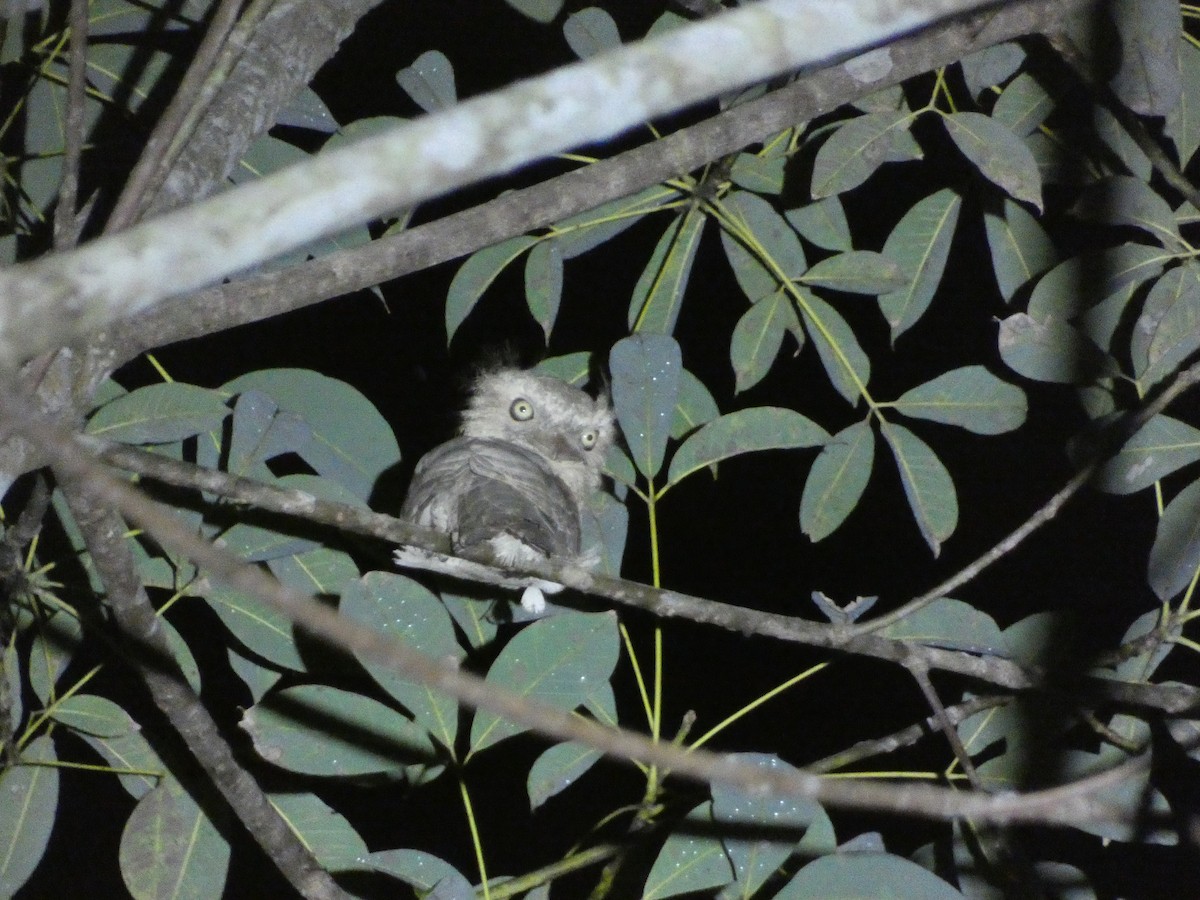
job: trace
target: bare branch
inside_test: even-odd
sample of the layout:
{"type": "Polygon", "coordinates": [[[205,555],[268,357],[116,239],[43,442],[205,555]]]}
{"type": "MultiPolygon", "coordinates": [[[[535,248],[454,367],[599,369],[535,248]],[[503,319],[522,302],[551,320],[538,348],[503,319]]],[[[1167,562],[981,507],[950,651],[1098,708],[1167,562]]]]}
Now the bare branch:
{"type": "Polygon", "coordinates": [[[157,706],[166,716],[239,819],[290,883],[305,897],[320,900],[348,897],[324,870],[270,802],[257,783],[236,760],[209,713],[190,688],[176,664],[168,639],[137,575],[133,555],[124,536],[126,527],[88,477],[67,480],[67,501],[107,591],[108,604],[121,630],[154,657],[154,665],[139,665],[137,669],[157,706]]]}
{"type": "Polygon", "coordinates": [[[87,41],[88,31],[88,0],[71,0],[69,15],[70,38],[68,71],[67,106],[64,128],[65,138],[63,172],[55,213],[53,238],[55,249],[61,251],[73,246],[78,240],[77,210],[80,162],[83,138],[87,41]]]}
{"type": "Polygon", "coordinates": [[[840,105],[934,68],[944,66],[995,43],[1053,28],[1065,13],[1091,5],[1096,0],[1059,0],[1052,2],[1018,0],[998,10],[989,10],[896,40],[882,54],[887,64],[871,71],[855,61],[799,76],[796,81],[759,99],[727,109],[709,119],[641,147],[392,236],[377,239],[364,246],[337,251],[281,271],[258,274],[167,301],[135,317],[117,322],[91,342],[106,363],[116,366],[147,349],[265,319],[431,267],[536,228],[540,228],[692,170],[774,133],[833,110],[840,105]]]}
{"type": "MultiPolygon", "coordinates": [[[[1042,672],[1027,669],[1006,658],[978,655],[869,634],[855,635],[850,628],[753,610],[600,574],[551,561],[529,569],[530,574],[566,585],[586,594],[633,606],[664,617],[677,617],[734,631],[878,658],[908,665],[915,659],[930,669],[952,672],[1013,691],[1037,688],[1074,692],[1082,703],[1114,702],[1178,714],[1200,709],[1200,690],[1183,685],[1147,685],[1095,678],[1074,685],[1046,684],[1042,672]]],[[[440,555],[453,553],[447,535],[425,530],[385,515],[317,498],[304,492],[272,486],[199,467],[121,445],[80,436],[78,443],[109,463],[166,483],[226,496],[263,509],[440,555]]],[[[510,570],[497,566],[494,560],[482,554],[469,560],[493,568],[497,578],[512,576],[510,570]]]]}
{"type": "Polygon", "coordinates": [[[1024,794],[1009,792],[996,795],[915,784],[882,784],[871,781],[830,780],[810,773],[765,769],[700,749],[686,750],[621,729],[610,728],[489,685],[482,678],[344,618],[312,598],[284,586],[257,567],[249,565],[195,535],[171,511],[110,476],[59,429],[40,423],[24,401],[17,399],[0,410],[0,424],[21,428],[71,479],[86,479],[88,493],[146,530],[162,546],[189,559],[228,586],[265,602],[309,633],[344,650],[385,664],[412,680],[556,739],[583,743],[612,756],[649,763],[699,781],[730,784],[749,791],[802,796],[833,807],[892,811],[932,819],[966,818],[999,824],[1024,822],[1076,826],[1083,822],[1121,822],[1122,812],[1092,795],[1134,771],[1128,764],[1059,788],[1024,794]]]}
{"type": "MultiPolygon", "coordinates": [[[[118,231],[135,221],[145,206],[148,198],[160,187],[170,168],[178,158],[187,137],[193,133],[244,44],[244,40],[230,53],[229,34],[238,18],[242,0],[221,0],[201,43],[170,103],[147,139],[139,157],[106,224],[105,231],[118,231]],[[226,66],[220,67],[219,55],[224,55],[226,66]]],[[[253,6],[260,10],[265,0],[259,0],[253,6]]]]}

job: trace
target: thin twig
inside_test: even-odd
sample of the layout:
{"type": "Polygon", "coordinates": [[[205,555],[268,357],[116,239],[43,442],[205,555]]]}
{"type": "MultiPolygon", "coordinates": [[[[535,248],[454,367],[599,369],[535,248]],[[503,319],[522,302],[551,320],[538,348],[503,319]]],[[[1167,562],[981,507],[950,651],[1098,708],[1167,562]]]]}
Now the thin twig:
{"type": "Polygon", "coordinates": [[[905,666],[917,683],[933,713],[933,718],[950,745],[957,761],[973,788],[983,790],[983,784],[968,752],[963,744],[954,724],[950,721],[945,707],[933,686],[929,676],[929,670],[919,659],[915,659],[905,666]]]}
{"type": "Polygon", "coordinates": [[[1180,373],[1171,384],[1152,401],[1127,413],[1107,428],[1094,442],[1086,459],[1066,484],[1020,526],[980,557],[933,588],[889,613],[854,625],[850,630],[853,635],[861,636],[876,632],[905,618],[977,577],[982,571],[1012,551],[1036,530],[1054,518],[1065,503],[1093,478],[1100,466],[1132,436],[1182,393],[1200,381],[1200,362],[1180,373]]]}
{"type": "Polygon", "coordinates": [[[69,47],[67,102],[64,126],[65,142],[62,179],[59,190],[54,219],[53,238],[55,251],[61,251],[77,244],[80,231],[77,216],[77,207],[83,137],[86,78],[86,61],[88,30],[88,0],[71,0],[69,19],[70,38],[69,47]]]}
{"type": "MultiPolygon", "coordinates": [[[[931,715],[924,720],[883,737],[861,741],[842,751],[806,765],[804,769],[817,773],[831,773],[876,756],[885,755],[907,746],[912,746],[929,735],[938,725],[937,716],[931,715]]],[[[993,695],[974,698],[944,709],[945,719],[953,726],[984,710],[1005,705],[1013,698],[1006,696],[993,695]]]]}

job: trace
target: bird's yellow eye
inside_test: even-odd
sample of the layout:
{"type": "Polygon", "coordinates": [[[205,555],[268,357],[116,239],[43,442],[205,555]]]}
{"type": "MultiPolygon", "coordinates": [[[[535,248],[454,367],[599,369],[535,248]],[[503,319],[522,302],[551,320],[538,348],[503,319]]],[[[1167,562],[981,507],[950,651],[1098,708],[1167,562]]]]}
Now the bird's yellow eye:
{"type": "Polygon", "coordinates": [[[514,420],[521,421],[526,421],[532,419],[534,415],[534,409],[532,405],[529,401],[522,398],[518,398],[512,404],[510,408],[510,414],[514,420]]]}
{"type": "Polygon", "coordinates": [[[590,450],[596,445],[598,438],[598,432],[595,430],[587,430],[581,436],[581,443],[585,450],[590,450]]]}

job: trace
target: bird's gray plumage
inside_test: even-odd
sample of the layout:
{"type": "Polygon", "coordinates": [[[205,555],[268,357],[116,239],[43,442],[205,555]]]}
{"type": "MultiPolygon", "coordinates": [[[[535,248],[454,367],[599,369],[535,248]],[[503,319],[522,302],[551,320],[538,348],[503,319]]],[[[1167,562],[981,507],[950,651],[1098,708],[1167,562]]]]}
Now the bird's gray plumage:
{"type": "MultiPolygon", "coordinates": [[[[615,436],[615,423],[605,397],[597,399],[553,377],[519,369],[501,369],[479,375],[463,415],[462,434],[427,453],[418,464],[400,516],[418,525],[450,534],[456,552],[488,545],[503,565],[517,565],[553,556],[585,565],[598,558],[594,548],[581,547],[582,521],[590,497],[599,489],[604,458],[615,436]]],[[[405,564],[420,565],[413,553],[402,550],[396,558],[405,564]]],[[[446,564],[437,570],[454,573],[446,564]]],[[[545,589],[559,587],[538,582],[545,589]]]]}

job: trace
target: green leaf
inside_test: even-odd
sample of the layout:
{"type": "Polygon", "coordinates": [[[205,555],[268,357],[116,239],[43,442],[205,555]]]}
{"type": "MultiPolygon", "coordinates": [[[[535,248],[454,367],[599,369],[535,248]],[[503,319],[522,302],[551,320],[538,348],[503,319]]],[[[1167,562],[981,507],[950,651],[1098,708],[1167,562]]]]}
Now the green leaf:
{"type": "Polygon", "coordinates": [[[268,394],[284,411],[302,418],[312,428],[312,439],[297,452],[318,473],[349,489],[355,496],[365,501],[370,495],[379,476],[400,461],[399,447],[391,427],[371,401],[349,384],[307,369],[278,368],[254,371],[231,381],[222,387],[223,392],[238,393],[253,389],[268,394]]]}
{"type": "MultiPolygon", "coordinates": [[[[1109,109],[1104,104],[1096,104],[1093,108],[1094,129],[1099,138],[1116,157],[1120,165],[1134,177],[1148,182],[1153,174],[1154,165],[1137,143],[1109,109]]],[[[1110,171],[1120,172],[1121,168],[1106,164],[1105,168],[1110,171]]]]}
{"type": "Polygon", "coordinates": [[[674,330],[688,282],[706,217],[698,208],[690,207],[682,214],[677,216],[665,230],[635,286],[628,311],[628,325],[631,331],[668,334],[674,330]]]}
{"type": "Polygon", "coordinates": [[[1024,50],[1017,42],[1008,42],[995,45],[969,55],[960,62],[962,73],[972,97],[977,98],[984,90],[1003,83],[1018,71],[1024,62],[1026,55],[1024,50]]]}
{"type": "Polygon", "coordinates": [[[245,685],[249,691],[254,703],[258,702],[280,681],[281,672],[246,657],[231,647],[226,654],[232,670],[245,685]]]}
{"type": "Polygon", "coordinates": [[[852,238],[843,207],[839,198],[834,196],[785,212],[785,218],[801,236],[822,248],[835,251],[848,251],[852,249],[852,238]]]}
{"type": "Polygon", "coordinates": [[[552,376],[575,387],[582,387],[589,380],[591,353],[584,351],[553,357],[549,357],[541,361],[534,367],[535,371],[552,376]]]}
{"type": "Polygon", "coordinates": [[[862,184],[887,160],[899,132],[911,121],[912,115],[907,109],[867,114],[853,119],[838,127],[819,149],[815,158],[811,180],[811,195],[817,200],[848,191],[862,184]]]}
{"type": "Polygon", "coordinates": [[[50,736],[42,735],[28,744],[21,752],[19,761],[0,770],[0,794],[4,799],[0,817],[0,896],[13,897],[38,867],[47,846],[58,810],[59,776],[53,744],[50,736]]]}
{"type": "Polygon", "coordinates": [[[722,244],[736,279],[749,300],[756,301],[775,292],[783,281],[800,277],[808,267],[800,241],[795,232],[769,202],[756,194],[735,189],[719,203],[719,210],[728,221],[723,223],[721,234],[722,244]]]}
{"type": "Polygon", "coordinates": [[[268,560],[267,564],[273,575],[283,584],[305,593],[327,597],[337,597],[348,583],[358,578],[360,573],[352,557],[346,552],[325,547],[318,547],[310,551],[268,560]]]}
{"type": "Polygon", "coordinates": [[[801,288],[800,293],[805,328],[821,359],[824,368],[834,388],[853,405],[857,404],[862,388],[869,383],[871,371],[869,358],[862,349],[848,323],[829,303],[801,288]]]}
{"type": "Polygon", "coordinates": [[[992,617],[962,601],[942,597],[884,629],[882,633],[892,639],[909,641],[973,653],[1005,656],[1009,653],[1004,636],[992,617]]]}
{"type": "Polygon", "coordinates": [[[474,891],[466,878],[447,862],[424,851],[409,849],[395,849],[371,852],[365,859],[366,864],[377,870],[388,874],[423,892],[428,892],[438,887],[438,900],[444,895],[447,900],[474,897],[474,891]]]}
{"type": "Polygon", "coordinates": [[[564,37],[574,53],[581,59],[587,59],[601,52],[620,46],[621,41],[617,26],[611,15],[604,10],[596,7],[588,7],[568,16],[563,26],[564,37]]]}
{"type": "MultiPolygon", "coordinates": [[[[451,617],[438,598],[417,582],[398,574],[383,572],[372,572],[349,585],[342,595],[339,610],[342,615],[388,637],[398,640],[421,652],[440,660],[461,660],[464,654],[456,639],[451,617]]],[[[392,667],[360,655],[359,660],[379,685],[408,709],[415,722],[424,728],[445,747],[453,752],[458,723],[458,706],[455,700],[444,693],[404,677],[392,667]]]]}
{"type": "Polygon", "coordinates": [[[635,463],[644,476],[653,477],[661,468],[679,394],[682,365],[679,344],[669,336],[651,333],[640,333],[616,342],[610,352],[611,392],[616,416],[635,463]]]}
{"type": "Polygon", "coordinates": [[[491,611],[496,601],[469,597],[444,591],[440,594],[442,602],[467,639],[471,648],[478,648],[488,645],[496,636],[499,626],[491,611]]]}
{"type": "Polygon", "coordinates": [[[369,852],[366,843],[345,818],[312,793],[276,793],[269,796],[270,802],[287,823],[290,829],[313,854],[321,867],[330,872],[361,868],[363,859],[369,852]]]}
{"type": "Polygon", "coordinates": [[[737,155],[730,170],[730,180],[741,188],[761,194],[779,195],[783,190],[785,170],[788,160],[786,156],[761,156],[757,154],[743,152],[737,155]]]}
{"type": "MultiPolygon", "coordinates": [[[[277,531],[277,527],[288,528],[288,523],[281,524],[276,520],[270,525],[259,525],[246,521],[235,522],[222,536],[223,546],[229,552],[248,562],[265,561],[312,551],[320,546],[316,538],[300,537],[292,533],[277,531]]],[[[276,478],[276,484],[282,488],[301,491],[319,499],[365,508],[363,501],[348,488],[331,479],[307,474],[294,474],[276,478]]]]}
{"type": "Polygon", "coordinates": [[[924,900],[964,900],[964,895],[943,880],[911,861],[889,854],[865,853],[836,853],[823,856],[803,866],[793,879],[776,894],[776,900],[855,900],[866,897],[920,898],[924,900]]]}
{"type": "MultiPolygon", "coordinates": [[[[815,801],[793,796],[772,796],[749,792],[716,782],[712,786],[712,819],[735,834],[741,829],[746,833],[745,837],[725,836],[722,841],[733,869],[737,897],[757,897],[757,892],[780,865],[797,850],[797,845],[812,824],[828,821],[824,811],[815,801]],[[766,835],[754,836],[754,828],[766,829],[766,835]]],[[[771,772],[781,772],[798,775],[797,770],[772,754],[738,753],[732,757],[743,764],[752,764],[771,772]]]]}
{"type": "Polygon", "coordinates": [[[1143,230],[1160,244],[1174,250],[1183,247],[1176,215],[1165,199],[1147,184],[1133,177],[1119,175],[1110,177],[1088,187],[1078,201],[1074,210],[1080,217],[1113,225],[1126,225],[1143,230]]]}
{"type": "Polygon", "coordinates": [[[1185,488],[1169,503],[1159,520],[1149,560],[1149,584],[1161,601],[1166,602],[1189,586],[1200,563],[1200,481],[1195,481],[1185,488]]]}
{"type": "Polygon", "coordinates": [[[993,107],[992,118],[1009,129],[1015,134],[1021,137],[1028,135],[1040,126],[1054,109],[1055,101],[1035,77],[1024,71],[1016,77],[1003,91],[993,107]]]}
{"type": "Polygon", "coordinates": [[[590,747],[574,743],[560,743],[549,748],[535,760],[527,778],[527,788],[531,809],[535,810],[552,797],[569,787],[599,761],[604,756],[601,752],[590,747]]]}
{"type": "Polygon", "coordinates": [[[927,310],[941,280],[947,259],[961,204],[961,197],[951,189],[946,188],[924,198],[907,211],[891,232],[884,245],[883,253],[898,263],[911,279],[906,286],[879,297],[880,308],[891,327],[893,341],[916,322],[927,310]]]}
{"type": "Polygon", "coordinates": [[[1185,40],[1177,41],[1182,89],[1180,100],[1166,116],[1165,130],[1175,143],[1182,169],[1186,167],[1200,146],[1200,50],[1185,40]]]}
{"type": "Polygon", "coordinates": [[[682,828],[668,837],[653,865],[642,890],[642,900],[653,900],[695,892],[709,892],[732,881],[734,873],[721,841],[710,835],[713,823],[711,802],[705,802],[691,811],[685,819],[682,828]]]}
{"type": "Polygon", "coordinates": [[[843,430],[828,440],[812,466],[805,483],[800,506],[800,521],[802,532],[815,542],[821,540],[837,529],[858,504],[872,472],[875,448],[874,432],[867,422],[859,422],[843,430]]]}
{"type": "Polygon", "coordinates": [[[312,430],[305,421],[295,414],[281,411],[273,399],[260,391],[250,390],[238,395],[234,403],[226,469],[230,474],[250,476],[255,470],[255,464],[289,452],[300,452],[312,439],[312,430]]]}
{"type": "Polygon", "coordinates": [[[551,231],[559,245],[564,259],[571,259],[596,247],[628,229],[638,222],[649,212],[678,197],[678,192],[662,185],[654,185],[649,188],[625,198],[610,202],[555,224],[551,231]]]}
{"type": "Polygon", "coordinates": [[[1172,257],[1161,248],[1138,244],[1124,244],[1099,252],[1073,257],[1057,265],[1041,278],[1031,295],[1027,311],[1032,318],[1043,321],[1053,318],[1066,321],[1080,315],[1094,297],[1109,297],[1124,287],[1138,285],[1161,272],[1164,263],[1172,257]]]}
{"type": "Polygon", "coordinates": [[[107,698],[90,694],[78,693],[64,699],[53,706],[49,711],[51,718],[74,730],[101,737],[115,737],[130,733],[138,727],[133,718],[121,707],[107,698]]]}
{"type": "Polygon", "coordinates": [[[1200,274],[1193,264],[1184,264],[1169,271],[1153,285],[1132,333],[1130,349],[1135,375],[1143,388],[1150,387],[1172,372],[1200,347],[1200,274]]]}
{"type": "Polygon", "coordinates": [[[423,53],[409,66],[397,71],[396,78],[398,84],[425,112],[430,113],[456,105],[457,97],[453,68],[449,59],[438,50],[430,50],[423,53]]]}
{"type": "Polygon", "coordinates": [[[134,799],[139,799],[155,787],[166,772],[166,767],[139,730],[114,737],[99,737],[87,734],[80,735],[116,772],[121,785],[134,799]]]}
{"type": "Polygon", "coordinates": [[[178,897],[219,899],[224,896],[230,855],[230,845],[195,801],[174,778],[166,778],[158,786],[141,798],[126,822],[121,836],[119,858],[122,877],[129,892],[137,900],[158,900],[178,897]]]}
{"type": "Polygon", "coordinates": [[[531,250],[526,260],[525,277],[526,300],[529,310],[542,329],[548,342],[559,310],[563,285],[563,258],[556,242],[552,240],[543,240],[531,250]]]}
{"type": "Polygon", "coordinates": [[[735,393],[739,393],[757,384],[767,373],[777,357],[786,333],[799,331],[800,324],[790,298],[781,294],[774,294],[752,304],[735,325],[731,339],[730,358],[735,375],[735,393]]]}
{"type": "Polygon", "coordinates": [[[984,213],[984,223],[998,286],[1005,300],[1011,302],[1017,290],[1054,264],[1059,256],[1049,237],[1038,221],[1019,204],[1008,198],[1004,198],[1002,215],[989,211],[984,213]]]}
{"type": "Polygon", "coordinates": [[[324,685],[313,684],[287,688],[274,693],[244,712],[239,726],[250,735],[255,751],[265,760],[289,771],[322,776],[355,776],[384,773],[395,775],[414,762],[430,762],[436,755],[426,730],[401,714],[377,701],[358,694],[324,685]]]}
{"type": "Polygon", "coordinates": [[[806,284],[846,292],[865,294],[879,294],[898,289],[908,283],[909,279],[899,264],[884,255],[870,251],[847,251],[817,262],[799,279],[806,284]]]}
{"type": "Polygon", "coordinates": [[[219,429],[229,410],[219,392],[188,384],[173,382],[147,386],[121,396],[97,410],[87,422],[86,433],[103,439],[135,444],[159,444],[175,442],[201,433],[219,429]]]}
{"type": "Polygon", "coordinates": [[[1200,430],[1179,420],[1161,414],[1153,417],[1126,442],[1119,452],[1105,463],[1097,473],[1094,483],[1099,489],[1118,494],[1129,494],[1146,488],[1170,474],[1200,459],[1200,430]]]}
{"type": "Polygon", "coordinates": [[[557,16],[563,5],[563,0],[505,0],[509,5],[527,17],[544,24],[551,22],[557,16]]]}
{"type": "MultiPolygon", "coordinates": [[[[1172,811],[1162,794],[1149,781],[1150,774],[1147,766],[1129,777],[1110,780],[1108,784],[1099,786],[1095,793],[1097,801],[1113,811],[1113,819],[1100,822],[1081,822],[1078,829],[1110,841],[1146,845],[1176,843],[1179,837],[1169,824],[1172,811]]],[[[1063,753],[1061,759],[1061,777],[1068,783],[1104,773],[1129,759],[1126,751],[1104,744],[1100,753],[1072,750],[1063,753]]],[[[1108,726],[1135,746],[1149,743],[1149,729],[1145,722],[1118,714],[1108,726]]]]}
{"type": "Polygon", "coordinates": [[[218,584],[212,584],[205,599],[224,624],[245,648],[277,665],[297,671],[304,671],[305,666],[297,648],[290,620],[264,603],[218,584]]]}
{"type": "Polygon", "coordinates": [[[941,545],[954,531],[957,523],[958,507],[954,484],[948,471],[931,449],[904,426],[885,422],[881,424],[882,433],[892,451],[900,474],[905,493],[921,533],[935,556],[939,555],[941,545]]]}
{"type": "Polygon", "coordinates": [[[691,473],[725,459],[745,453],[773,449],[789,449],[819,446],[829,439],[829,433],[806,417],[792,410],[774,407],[756,407],[724,415],[705,425],[685,440],[675,453],[669,469],[668,485],[674,485],[691,473]]]}
{"type": "Polygon", "coordinates": [[[681,439],[698,427],[716,418],[720,412],[711,393],[696,376],[685,368],[681,372],[678,400],[676,406],[670,436],[676,439],[681,439]]]}
{"type": "MultiPolygon", "coordinates": [[[[615,615],[610,612],[586,614],[569,611],[533,622],[517,634],[505,647],[490,668],[486,679],[489,684],[509,691],[528,700],[543,703],[564,711],[570,711],[585,703],[595,686],[610,680],[618,658],[619,644],[615,615]]],[[[485,710],[477,710],[471,730],[470,756],[525,730],[524,726],[509,722],[485,710]]]]}
{"type": "Polygon", "coordinates": [[[1115,0],[1108,15],[1120,26],[1117,30],[1121,45],[1119,50],[1110,50],[1119,62],[1117,72],[1108,83],[1123,105],[1142,116],[1162,116],[1168,113],[1178,100],[1181,88],[1176,52],[1182,27],[1179,6],[1170,0],[1115,0]]]}
{"type": "Polygon", "coordinates": [[[998,340],[1001,357],[1008,366],[1019,374],[1038,381],[1071,384],[1087,384],[1102,376],[1118,374],[1116,364],[1073,327],[1054,318],[1041,323],[1024,313],[1017,313],[1001,321],[998,340]]]}
{"type": "Polygon", "coordinates": [[[1028,202],[1041,211],[1041,176],[1032,152],[1011,129],[1004,124],[980,113],[972,112],[958,112],[943,116],[948,133],[963,154],[990,180],[1016,200],[1028,202]]]}
{"type": "Polygon", "coordinates": [[[50,705],[56,693],[55,689],[59,680],[78,652],[83,640],[81,624],[78,619],[63,610],[45,619],[39,619],[36,632],[30,647],[28,659],[28,674],[30,685],[38,699],[46,706],[50,705]]]}
{"type": "Polygon", "coordinates": [[[975,433],[989,435],[1012,431],[1024,423],[1027,411],[1026,396],[1020,388],[1002,381],[981,366],[969,366],[950,371],[906,392],[892,405],[898,411],[908,416],[958,426],[975,433]]]}
{"type": "Polygon", "coordinates": [[[446,320],[447,343],[451,341],[459,327],[478,302],[483,293],[506,267],[525,251],[537,243],[539,239],[526,235],[519,235],[495,245],[480,250],[470,256],[457,271],[448,290],[446,305],[446,320]]]}

